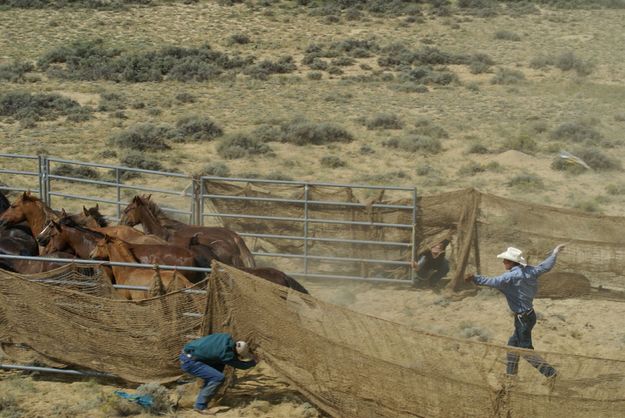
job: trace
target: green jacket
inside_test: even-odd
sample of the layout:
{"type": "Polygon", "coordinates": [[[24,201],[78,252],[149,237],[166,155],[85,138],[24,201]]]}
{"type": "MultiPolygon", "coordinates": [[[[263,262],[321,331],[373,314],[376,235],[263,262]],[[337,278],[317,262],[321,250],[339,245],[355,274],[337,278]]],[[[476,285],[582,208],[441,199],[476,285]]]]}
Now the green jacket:
{"type": "Polygon", "coordinates": [[[235,351],[235,342],[230,334],[226,333],[216,333],[192,341],[186,344],[183,349],[185,353],[190,354],[197,360],[212,365],[218,365],[227,364],[240,369],[246,369],[255,366],[256,362],[252,360],[247,362],[239,360],[236,356],[235,351]]]}

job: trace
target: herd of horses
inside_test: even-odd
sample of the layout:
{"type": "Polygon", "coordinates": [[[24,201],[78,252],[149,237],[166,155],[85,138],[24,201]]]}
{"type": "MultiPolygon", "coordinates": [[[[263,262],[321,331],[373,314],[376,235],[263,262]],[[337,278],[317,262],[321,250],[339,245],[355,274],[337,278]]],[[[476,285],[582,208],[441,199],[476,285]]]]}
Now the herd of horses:
{"type": "MultiPolygon", "coordinates": [[[[97,206],[90,208],[83,207],[82,213],[68,214],[63,210],[57,211],[50,208],[40,199],[25,191],[12,204],[0,190],[0,254],[54,258],[107,260],[117,262],[209,268],[214,259],[275,283],[308,294],[306,289],[293,278],[278,270],[270,267],[257,267],[252,254],[242,238],[235,232],[226,228],[189,225],[171,218],[152,200],[150,195],[135,196],[124,210],[118,225],[110,225],[97,206]],[[140,224],[142,231],[133,227],[140,224]]],[[[166,292],[188,287],[204,279],[205,273],[197,271],[188,271],[149,269],[138,267],[102,266],[103,271],[113,284],[151,287],[158,283],[166,292]]],[[[47,271],[63,266],[61,262],[21,259],[0,258],[0,268],[23,274],[33,274],[47,271]]],[[[144,299],[147,293],[142,291],[119,289],[119,296],[126,299],[144,299]]]]}

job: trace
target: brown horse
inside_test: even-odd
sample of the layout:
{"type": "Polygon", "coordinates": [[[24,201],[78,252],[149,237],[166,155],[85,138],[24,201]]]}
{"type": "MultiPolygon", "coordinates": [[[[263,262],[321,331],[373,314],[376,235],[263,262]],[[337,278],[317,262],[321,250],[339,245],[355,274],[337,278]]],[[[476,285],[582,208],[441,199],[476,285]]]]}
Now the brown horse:
{"type": "Polygon", "coordinates": [[[150,200],[150,196],[135,196],[131,202],[124,210],[120,223],[132,226],[140,224],[147,233],[154,234],[176,245],[187,247],[193,238],[197,245],[207,246],[214,253],[217,260],[236,267],[256,267],[252,254],[241,237],[233,231],[222,227],[209,227],[188,225],[182,222],[169,218],[155,203],[150,200]]]}
{"type": "MultiPolygon", "coordinates": [[[[148,269],[133,267],[127,267],[113,266],[112,268],[116,283],[120,285],[127,285],[153,287],[157,278],[159,277],[167,293],[173,291],[193,286],[192,283],[178,272],[174,271],[152,271],[148,269]]],[[[98,242],[91,254],[91,259],[108,259],[114,262],[139,263],[139,261],[122,241],[118,239],[106,236],[98,242]]],[[[146,294],[145,291],[118,289],[118,293],[126,299],[132,300],[145,299],[146,294]]]]}
{"type": "Polygon", "coordinates": [[[309,292],[298,282],[295,279],[283,272],[274,268],[268,267],[262,267],[258,268],[238,268],[241,270],[274,283],[280,285],[287,287],[302,293],[309,294],[309,292]]]}
{"type": "MultiPolygon", "coordinates": [[[[82,259],[89,259],[92,252],[96,247],[98,241],[106,237],[103,233],[85,228],[77,224],[70,218],[63,218],[59,222],[51,221],[37,238],[40,245],[45,246],[44,253],[71,250],[82,259]]],[[[210,261],[196,256],[191,250],[181,247],[177,247],[170,244],[147,244],[127,242],[119,239],[127,248],[142,264],[156,264],[195,267],[210,267],[210,261]]],[[[205,274],[201,272],[185,271],[181,273],[194,283],[202,280],[205,274]]],[[[113,238],[119,238],[109,235],[105,234],[113,238]]]]}
{"type": "MultiPolygon", "coordinates": [[[[65,211],[59,212],[55,211],[50,208],[40,199],[34,196],[29,192],[24,192],[0,217],[0,225],[13,225],[25,221],[27,222],[31,230],[33,236],[37,236],[44,228],[47,222],[52,219],[56,220],[65,215],[65,211]]],[[[95,228],[100,227],[96,219],[86,216],[84,212],[74,215],[69,215],[78,223],[85,226],[95,228]]]]}

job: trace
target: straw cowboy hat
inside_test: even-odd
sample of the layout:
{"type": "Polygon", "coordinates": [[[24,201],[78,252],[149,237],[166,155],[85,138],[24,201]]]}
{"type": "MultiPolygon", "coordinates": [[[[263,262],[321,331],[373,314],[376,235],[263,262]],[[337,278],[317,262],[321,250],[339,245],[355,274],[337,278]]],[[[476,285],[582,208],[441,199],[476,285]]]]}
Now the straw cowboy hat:
{"type": "Polygon", "coordinates": [[[519,264],[523,266],[528,265],[525,259],[522,255],[522,250],[512,247],[508,247],[506,251],[497,255],[497,258],[502,259],[508,260],[519,264]]]}
{"type": "Polygon", "coordinates": [[[250,361],[254,358],[251,355],[250,351],[249,346],[245,341],[237,341],[235,346],[238,358],[242,361],[250,361]]]}

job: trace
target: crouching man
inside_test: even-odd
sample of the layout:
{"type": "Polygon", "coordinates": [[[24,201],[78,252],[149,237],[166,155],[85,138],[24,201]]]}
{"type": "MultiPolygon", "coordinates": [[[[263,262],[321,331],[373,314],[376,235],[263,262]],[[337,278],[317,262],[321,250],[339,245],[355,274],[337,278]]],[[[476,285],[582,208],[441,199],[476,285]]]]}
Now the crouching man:
{"type": "Polygon", "coordinates": [[[257,360],[250,350],[248,344],[244,341],[235,342],[231,335],[226,333],[216,333],[191,341],[185,345],[180,356],[181,368],[184,372],[203,379],[203,384],[193,408],[198,412],[205,415],[212,415],[207,409],[208,404],[224,380],[224,369],[226,365],[239,369],[248,369],[257,365],[257,360]]]}

